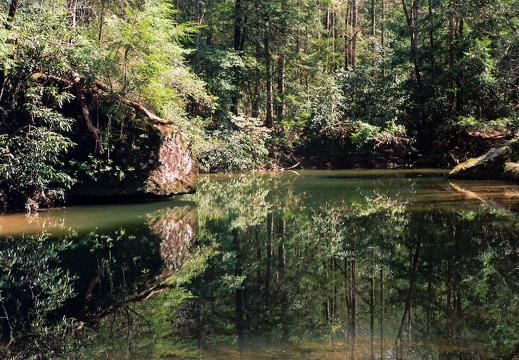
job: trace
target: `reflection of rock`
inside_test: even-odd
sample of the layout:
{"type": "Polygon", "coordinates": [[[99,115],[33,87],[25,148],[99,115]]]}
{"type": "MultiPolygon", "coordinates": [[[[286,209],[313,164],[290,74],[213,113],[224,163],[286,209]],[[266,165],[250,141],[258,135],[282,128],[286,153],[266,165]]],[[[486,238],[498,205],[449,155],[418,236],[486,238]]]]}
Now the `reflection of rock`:
{"type": "Polygon", "coordinates": [[[511,150],[507,145],[500,148],[493,148],[485,154],[477,158],[470,159],[458,165],[449,173],[449,177],[461,179],[502,179],[505,163],[510,160],[511,150]]]}
{"type": "Polygon", "coordinates": [[[160,210],[149,215],[147,223],[152,233],[161,239],[160,252],[165,267],[171,270],[178,270],[189,256],[189,250],[192,245],[198,230],[198,215],[195,208],[188,206],[169,208],[160,210]]]}

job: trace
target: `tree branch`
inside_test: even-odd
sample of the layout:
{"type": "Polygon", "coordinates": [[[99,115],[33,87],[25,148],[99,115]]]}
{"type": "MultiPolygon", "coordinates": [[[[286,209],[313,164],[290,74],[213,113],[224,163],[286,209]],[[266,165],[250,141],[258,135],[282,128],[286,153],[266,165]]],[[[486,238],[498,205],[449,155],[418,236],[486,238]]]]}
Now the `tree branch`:
{"type": "Polygon", "coordinates": [[[72,72],[71,76],[73,84],[75,88],[78,101],[88,129],[94,136],[96,140],[97,151],[99,154],[103,154],[104,150],[102,142],[102,137],[98,129],[94,126],[86,100],[80,80],[81,80],[80,75],[76,72],[72,72]]]}
{"type": "MultiPolygon", "coordinates": [[[[148,109],[138,101],[128,99],[120,95],[117,95],[117,98],[124,103],[128,105],[134,109],[140,112],[150,120],[155,123],[162,125],[173,124],[173,122],[169,120],[164,119],[158,116],[148,109]]],[[[111,90],[109,86],[99,81],[95,81],[95,85],[107,95],[111,90]]]]}
{"type": "MultiPolygon", "coordinates": [[[[98,129],[94,126],[87,104],[83,88],[80,83],[80,75],[76,72],[72,72],[72,81],[65,78],[39,73],[39,75],[52,79],[60,81],[70,85],[74,86],[78,100],[80,104],[81,110],[85,118],[89,131],[93,133],[101,149],[100,153],[105,152],[102,148],[101,135],[98,129]]],[[[143,114],[147,118],[154,123],[160,125],[169,125],[174,124],[172,120],[167,120],[158,116],[139,102],[135,100],[128,99],[121,95],[115,94],[118,100],[143,114]]],[[[98,91],[103,96],[108,97],[112,90],[110,86],[100,81],[95,80],[94,84],[98,91]]]]}

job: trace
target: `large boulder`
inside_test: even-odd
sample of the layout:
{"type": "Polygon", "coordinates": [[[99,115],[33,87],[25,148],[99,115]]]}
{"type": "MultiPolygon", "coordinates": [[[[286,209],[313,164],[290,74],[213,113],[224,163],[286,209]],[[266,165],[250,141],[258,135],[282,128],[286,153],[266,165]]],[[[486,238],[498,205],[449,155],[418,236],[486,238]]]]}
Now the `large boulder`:
{"type": "Polygon", "coordinates": [[[499,180],[504,178],[505,163],[509,162],[512,151],[509,146],[502,146],[504,147],[490,149],[487,153],[479,157],[470,159],[458,165],[449,172],[449,177],[460,179],[494,179],[499,180]]]}
{"type": "Polygon", "coordinates": [[[187,138],[175,127],[161,125],[159,129],[161,133],[161,141],[157,151],[156,166],[150,169],[148,176],[144,181],[144,186],[137,190],[145,195],[161,197],[167,197],[178,194],[194,192],[197,188],[198,176],[198,168],[196,158],[192,152],[187,138]]]}
{"type": "Polygon", "coordinates": [[[163,198],[178,194],[190,193],[196,191],[198,179],[198,165],[187,138],[176,126],[170,125],[142,124],[138,127],[127,129],[126,135],[120,137],[119,141],[115,144],[107,161],[106,156],[77,162],[80,169],[77,174],[79,181],[68,194],[69,202],[77,203],[125,201],[123,202],[153,198],[163,198]]]}

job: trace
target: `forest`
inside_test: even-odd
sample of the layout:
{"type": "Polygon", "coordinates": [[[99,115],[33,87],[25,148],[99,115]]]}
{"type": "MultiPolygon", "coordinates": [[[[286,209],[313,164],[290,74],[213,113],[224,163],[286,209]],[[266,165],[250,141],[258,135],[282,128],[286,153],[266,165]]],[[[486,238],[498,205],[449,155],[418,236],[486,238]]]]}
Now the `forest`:
{"type": "MultiPolygon", "coordinates": [[[[329,344],[349,338],[377,358],[396,348],[395,358],[516,359],[519,355],[519,270],[518,229],[519,189],[509,182],[463,184],[443,177],[444,170],[497,146],[508,145],[516,162],[519,149],[519,0],[4,0],[0,6],[0,213],[19,212],[0,216],[0,358],[85,358],[130,358],[199,358],[224,338],[233,347],[254,334],[279,341],[283,353],[289,344],[297,354],[331,355],[317,344],[308,346],[319,334],[329,344]],[[196,193],[189,185],[184,196],[134,204],[56,207],[71,200],[80,184],[109,184],[129,192],[128,182],[154,165],[158,143],[173,133],[175,141],[191,151],[199,173],[216,175],[201,176],[196,193]],[[364,172],[360,169],[396,169],[388,174],[364,172]],[[30,215],[22,213],[50,207],[55,209],[30,215]],[[354,169],[327,173],[321,169],[354,169]]],[[[341,346],[355,357],[357,347],[341,346]]]]}
{"type": "Polygon", "coordinates": [[[188,137],[202,173],[280,169],[299,165],[308,168],[369,168],[450,167],[493,146],[514,142],[519,118],[519,5],[517,0],[401,0],[145,0],[11,0],[0,3],[0,200],[2,211],[20,210],[30,202],[46,207],[64,201],[68,190],[82,178],[104,176],[121,179],[135,170],[120,159],[126,146],[148,136],[140,130],[151,124],[174,124],[188,137]]]}

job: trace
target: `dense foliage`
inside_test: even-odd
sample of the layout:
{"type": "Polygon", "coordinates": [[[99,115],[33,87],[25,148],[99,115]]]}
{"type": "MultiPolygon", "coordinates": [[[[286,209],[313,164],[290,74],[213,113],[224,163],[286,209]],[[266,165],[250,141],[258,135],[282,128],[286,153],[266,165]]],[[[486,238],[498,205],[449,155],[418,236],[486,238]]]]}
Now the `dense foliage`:
{"type": "Polygon", "coordinates": [[[192,101],[211,108],[213,100],[204,90],[204,84],[196,78],[184,64],[184,52],[179,42],[195,30],[192,26],[175,24],[171,18],[172,9],[165,1],[151,0],[137,4],[93,1],[11,1],[0,4],[2,19],[0,58],[0,197],[2,210],[18,210],[25,206],[30,212],[41,205],[49,205],[60,202],[79,174],[94,177],[107,173],[119,178],[132,169],[115,169],[113,155],[131,135],[149,122],[162,116],[177,123],[182,123],[187,101],[192,101]]]}
{"type": "Polygon", "coordinates": [[[319,167],[386,167],[451,165],[496,144],[501,144],[514,137],[518,119],[519,47],[518,0],[498,0],[464,3],[455,0],[386,2],[319,0],[154,0],[117,2],[102,0],[46,0],[36,2],[13,0],[0,3],[0,148],[0,198],[3,210],[30,209],[60,201],[81,171],[95,177],[100,172],[120,176],[128,169],[111,170],[120,143],[153,113],[178,125],[189,135],[203,172],[231,171],[284,167],[299,163],[319,167]]]}
{"type": "MultiPolygon", "coordinates": [[[[175,0],[179,21],[193,21],[201,26],[191,45],[195,51],[189,56],[194,71],[211,85],[217,76],[219,99],[223,99],[231,121],[233,115],[261,120],[266,127],[273,129],[273,136],[266,146],[283,163],[300,161],[318,166],[370,166],[449,165],[513,136],[518,117],[518,26],[517,1],[461,2],[448,0],[431,2],[408,1],[398,2],[351,0],[347,1],[289,0],[216,0],[211,2],[175,0]]],[[[217,125],[225,126],[221,115],[217,125]]]]}

